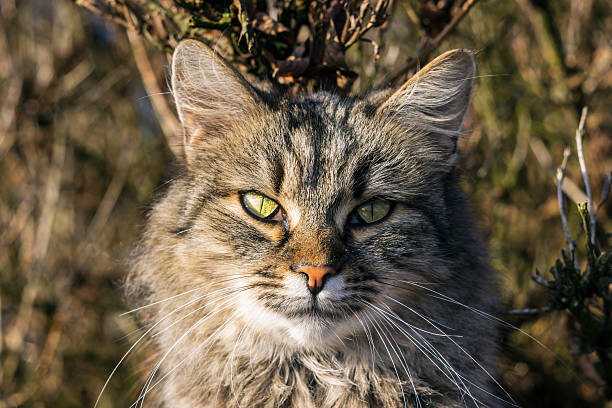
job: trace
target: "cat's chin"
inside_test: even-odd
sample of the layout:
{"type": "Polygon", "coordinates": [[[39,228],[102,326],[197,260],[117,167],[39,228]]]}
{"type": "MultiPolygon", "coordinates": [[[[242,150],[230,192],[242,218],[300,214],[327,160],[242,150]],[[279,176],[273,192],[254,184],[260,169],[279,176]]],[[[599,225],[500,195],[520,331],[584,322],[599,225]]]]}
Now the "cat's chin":
{"type": "Polygon", "coordinates": [[[342,344],[341,338],[355,330],[353,322],[337,316],[331,316],[322,311],[311,311],[307,313],[292,314],[292,316],[267,309],[256,304],[252,305],[242,312],[248,312],[251,317],[248,320],[251,327],[270,342],[292,349],[311,350],[318,350],[333,347],[342,344]]]}
{"type": "Polygon", "coordinates": [[[318,349],[324,346],[330,346],[336,343],[338,340],[335,330],[322,322],[309,318],[307,318],[297,322],[287,329],[287,332],[297,347],[308,349],[318,349]]]}
{"type": "Polygon", "coordinates": [[[318,351],[325,349],[331,349],[342,346],[342,338],[347,336],[352,330],[352,322],[344,320],[337,321],[332,321],[310,317],[306,317],[301,319],[290,319],[289,324],[279,331],[282,343],[288,347],[301,350],[318,351]]]}

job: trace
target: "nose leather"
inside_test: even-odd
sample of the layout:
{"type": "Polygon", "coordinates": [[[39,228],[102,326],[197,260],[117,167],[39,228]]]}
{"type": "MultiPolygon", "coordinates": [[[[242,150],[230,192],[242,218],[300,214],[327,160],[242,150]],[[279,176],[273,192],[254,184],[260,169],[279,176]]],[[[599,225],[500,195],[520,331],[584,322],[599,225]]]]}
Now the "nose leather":
{"type": "Polygon", "coordinates": [[[303,265],[296,269],[297,272],[302,273],[306,275],[308,279],[308,288],[313,295],[315,295],[322,290],[323,286],[325,282],[325,278],[332,276],[336,273],[336,269],[331,266],[323,266],[319,265],[315,266],[311,265],[303,265]]]}

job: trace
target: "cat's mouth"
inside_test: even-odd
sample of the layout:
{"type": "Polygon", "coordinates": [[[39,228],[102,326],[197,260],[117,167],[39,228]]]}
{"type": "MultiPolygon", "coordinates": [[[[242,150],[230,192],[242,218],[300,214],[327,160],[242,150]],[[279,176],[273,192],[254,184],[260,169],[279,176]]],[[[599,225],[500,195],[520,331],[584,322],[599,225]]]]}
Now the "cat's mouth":
{"type": "Polygon", "coordinates": [[[304,319],[311,318],[317,320],[325,319],[326,320],[338,320],[342,318],[343,314],[336,310],[325,309],[321,307],[320,303],[317,298],[313,297],[308,304],[303,307],[293,309],[285,310],[284,313],[288,318],[293,319],[304,319]]]}
{"type": "Polygon", "coordinates": [[[305,301],[301,300],[298,302],[267,302],[266,307],[290,319],[300,319],[310,318],[318,320],[322,319],[331,320],[335,320],[340,319],[343,315],[339,310],[331,308],[328,301],[322,303],[317,297],[312,297],[305,301]]]}
{"type": "Polygon", "coordinates": [[[354,316],[359,312],[346,303],[341,301],[331,302],[325,302],[313,297],[309,302],[303,302],[291,308],[285,309],[282,313],[290,323],[286,328],[286,333],[301,347],[319,349],[324,345],[330,345],[337,344],[335,340],[343,338],[351,333],[355,330],[354,316]]]}

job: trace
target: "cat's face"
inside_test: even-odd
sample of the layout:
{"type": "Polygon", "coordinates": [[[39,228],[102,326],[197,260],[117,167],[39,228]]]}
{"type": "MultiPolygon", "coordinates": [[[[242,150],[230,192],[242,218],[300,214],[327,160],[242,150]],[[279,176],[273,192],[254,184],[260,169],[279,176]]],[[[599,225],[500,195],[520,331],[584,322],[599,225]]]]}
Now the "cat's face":
{"type": "Polygon", "coordinates": [[[442,243],[448,223],[443,189],[453,163],[455,142],[469,101],[474,70],[471,54],[456,51],[435,61],[394,94],[382,93],[363,99],[346,99],[325,94],[293,99],[274,99],[255,90],[209,49],[195,42],[182,42],[175,53],[173,67],[173,88],[179,112],[186,131],[185,146],[188,172],[184,183],[190,189],[177,210],[175,238],[183,275],[172,279],[180,287],[206,285],[219,293],[215,300],[252,328],[283,343],[312,348],[334,343],[352,331],[361,331],[371,309],[400,297],[404,299],[420,296],[417,290],[408,295],[398,282],[440,283],[450,279],[442,243]]]}

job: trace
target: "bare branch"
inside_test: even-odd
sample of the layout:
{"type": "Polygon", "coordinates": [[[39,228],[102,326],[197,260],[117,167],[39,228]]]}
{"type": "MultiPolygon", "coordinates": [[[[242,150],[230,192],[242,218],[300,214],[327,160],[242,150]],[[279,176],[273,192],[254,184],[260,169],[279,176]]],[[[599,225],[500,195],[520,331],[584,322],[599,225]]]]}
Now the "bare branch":
{"type": "MultiPolygon", "coordinates": [[[[529,142],[529,146],[541,167],[549,173],[556,179],[556,172],[550,152],[548,150],[541,140],[537,138],[531,138],[529,142]]],[[[568,178],[564,178],[562,186],[563,192],[576,204],[587,200],[587,196],[578,185],[568,178]]]]}
{"type": "Polygon", "coordinates": [[[503,314],[508,315],[533,315],[540,314],[548,312],[552,310],[551,308],[546,306],[546,307],[533,308],[515,309],[510,310],[503,312],[503,314]]]}
{"type": "Polygon", "coordinates": [[[556,178],[557,182],[557,195],[561,219],[562,223],[568,246],[572,255],[573,263],[575,268],[578,269],[579,263],[575,251],[575,243],[570,234],[567,218],[565,212],[563,196],[563,180],[565,176],[567,163],[569,157],[571,153],[570,149],[566,147],[563,154],[563,160],[561,166],[557,170],[556,178]]]}
{"type": "Polygon", "coordinates": [[[582,139],[585,133],[584,128],[588,111],[588,109],[585,105],[582,110],[581,116],[578,127],[576,131],[576,141],[577,153],[579,161],[586,192],[588,198],[590,217],[591,233],[589,237],[592,245],[595,245],[596,212],[595,212],[591,190],[582,146],[582,139]]]}
{"type": "Polygon", "coordinates": [[[168,145],[175,155],[179,157],[182,155],[182,145],[180,125],[168,104],[167,99],[162,91],[148,57],[141,38],[134,32],[128,30],[128,38],[131,46],[135,61],[145,88],[156,114],[160,127],[168,145]]]}
{"type": "Polygon", "coordinates": [[[458,11],[447,25],[443,28],[441,32],[433,38],[433,39],[427,36],[421,40],[421,44],[417,52],[416,56],[410,58],[396,73],[392,74],[390,82],[394,83],[398,82],[424,59],[435,50],[439,47],[442,42],[449,34],[468,13],[471,8],[479,1],[477,0],[466,0],[461,6],[458,11]]]}

